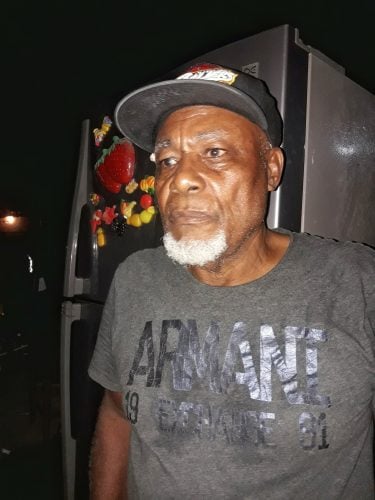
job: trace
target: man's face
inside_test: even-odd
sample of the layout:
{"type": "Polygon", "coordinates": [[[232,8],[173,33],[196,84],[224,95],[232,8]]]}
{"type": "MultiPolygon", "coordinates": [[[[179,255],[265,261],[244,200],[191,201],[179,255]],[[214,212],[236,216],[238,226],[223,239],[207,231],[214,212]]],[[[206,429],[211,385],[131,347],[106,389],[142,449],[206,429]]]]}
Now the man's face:
{"type": "Polygon", "coordinates": [[[262,160],[261,149],[265,142],[265,135],[259,127],[240,115],[224,109],[211,106],[191,106],[176,111],[169,115],[159,129],[156,140],[155,150],[156,170],[156,193],[165,232],[169,232],[177,240],[203,240],[211,238],[221,230],[225,233],[228,248],[226,254],[235,253],[255,230],[263,224],[267,204],[268,178],[267,166],[262,160]]]}

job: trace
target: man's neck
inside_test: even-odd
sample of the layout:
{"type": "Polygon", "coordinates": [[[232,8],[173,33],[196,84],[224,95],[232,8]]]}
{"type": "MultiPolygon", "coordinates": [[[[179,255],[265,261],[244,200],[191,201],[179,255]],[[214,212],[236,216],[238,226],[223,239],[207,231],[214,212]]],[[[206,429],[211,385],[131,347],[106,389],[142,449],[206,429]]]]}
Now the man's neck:
{"type": "Polygon", "coordinates": [[[273,269],[280,261],[284,255],[289,245],[290,239],[288,235],[277,233],[262,226],[250,236],[240,247],[230,254],[226,254],[215,262],[201,267],[195,266],[191,266],[188,268],[191,273],[198,281],[211,286],[235,286],[251,282],[263,276],[273,269]]]}

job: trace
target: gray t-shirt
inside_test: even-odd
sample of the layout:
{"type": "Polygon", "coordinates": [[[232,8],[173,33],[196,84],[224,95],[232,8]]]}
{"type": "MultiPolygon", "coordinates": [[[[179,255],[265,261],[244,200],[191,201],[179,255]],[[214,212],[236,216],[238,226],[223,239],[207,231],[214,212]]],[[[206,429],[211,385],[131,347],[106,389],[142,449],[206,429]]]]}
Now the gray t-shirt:
{"type": "Polygon", "coordinates": [[[375,252],[362,244],[337,242],[296,232],[286,254],[277,266],[262,278],[240,286],[216,287],[200,283],[183,267],[173,263],[166,255],[163,248],[143,250],[130,256],[117,269],[103,314],[97,345],[89,370],[90,376],[107,389],[122,392],[125,413],[133,424],[129,478],[129,499],[168,499],[373,499],[373,419],[375,300],[375,252]]]}

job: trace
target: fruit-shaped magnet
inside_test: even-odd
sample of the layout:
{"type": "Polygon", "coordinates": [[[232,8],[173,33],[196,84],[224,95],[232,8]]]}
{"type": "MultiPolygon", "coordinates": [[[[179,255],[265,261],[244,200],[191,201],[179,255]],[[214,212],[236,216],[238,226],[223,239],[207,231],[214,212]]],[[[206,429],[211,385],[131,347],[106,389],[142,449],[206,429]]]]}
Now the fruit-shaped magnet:
{"type": "Polygon", "coordinates": [[[135,164],[135,152],[133,144],[129,141],[125,139],[121,139],[116,136],[113,139],[113,143],[109,149],[103,150],[103,154],[95,164],[95,170],[97,177],[105,188],[112,193],[119,193],[123,184],[127,184],[133,179],[135,164]]]}
{"type": "Polygon", "coordinates": [[[153,199],[151,195],[149,194],[145,194],[140,197],[140,204],[143,209],[146,209],[153,205],[153,199]]]}
{"type": "Polygon", "coordinates": [[[96,232],[97,240],[97,244],[100,248],[101,247],[105,246],[106,242],[106,240],[104,232],[102,228],[100,227],[99,227],[96,232]]]}
{"type": "Polygon", "coordinates": [[[112,120],[108,117],[110,116],[105,116],[103,120],[101,128],[95,128],[93,131],[95,140],[95,144],[98,148],[109,131],[111,127],[112,123],[112,120]]]}
{"type": "Polygon", "coordinates": [[[154,194],[154,190],[155,178],[154,176],[149,175],[140,181],[140,182],[139,186],[141,190],[147,193],[152,195],[154,194]]]}

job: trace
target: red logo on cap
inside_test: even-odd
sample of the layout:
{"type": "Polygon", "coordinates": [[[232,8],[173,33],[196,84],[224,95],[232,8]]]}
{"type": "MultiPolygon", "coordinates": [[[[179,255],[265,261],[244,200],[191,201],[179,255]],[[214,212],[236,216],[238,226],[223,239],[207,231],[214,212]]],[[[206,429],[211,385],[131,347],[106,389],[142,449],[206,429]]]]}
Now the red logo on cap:
{"type": "Polygon", "coordinates": [[[190,67],[185,71],[194,73],[199,71],[203,71],[213,69],[221,69],[221,66],[216,65],[211,63],[199,63],[190,67]]]}

